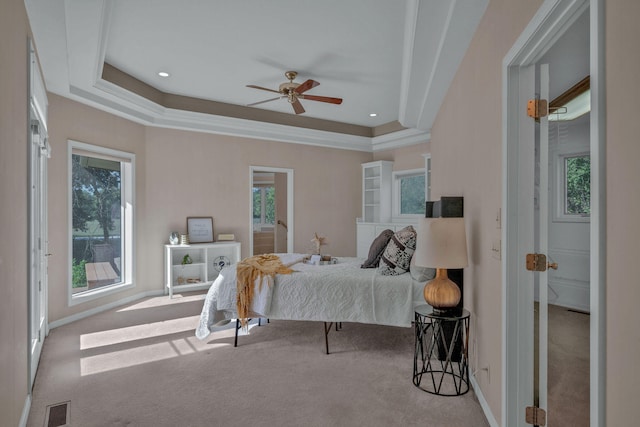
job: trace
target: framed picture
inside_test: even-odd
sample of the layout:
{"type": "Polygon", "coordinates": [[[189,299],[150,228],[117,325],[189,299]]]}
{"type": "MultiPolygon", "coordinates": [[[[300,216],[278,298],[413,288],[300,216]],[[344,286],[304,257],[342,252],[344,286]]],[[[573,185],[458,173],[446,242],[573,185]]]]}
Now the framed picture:
{"type": "Polygon", "coordinates": [[[213,217],[187,217],[187,232],[189,236],[189,243],[204,243],[213,242],[213,217]]]}

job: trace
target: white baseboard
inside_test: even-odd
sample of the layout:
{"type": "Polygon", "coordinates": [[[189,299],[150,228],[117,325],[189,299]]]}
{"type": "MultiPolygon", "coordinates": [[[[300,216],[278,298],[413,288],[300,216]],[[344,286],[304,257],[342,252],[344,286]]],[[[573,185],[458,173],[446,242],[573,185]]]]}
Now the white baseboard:
{"type": "Polygon", "coordinates": [[[478,384],[476,380],[474,375],[470,375],[470,381],[474,391],[483,411],[488,422],[491,427],[500,427],[496,420],[487,402],[482,393],[481,389],[478,384]]]}
{"type": "Polygon", "coordinates": [[[19,424],[17,425],[20,427],[26,427],[30,410],[31,404],[31,395],[27,394],[23,408],[19,424]]]}
{"type": "Polygon", "coordinates": [[[53,329],[93,315],[116,307],[121,306],[146,297],[156,296],[160,296],[165,293],[161,290],[155,290],[151,291],[148,291],[137,294],[88,310],[51,322],[48,325],[49,329],[53,329]]]}

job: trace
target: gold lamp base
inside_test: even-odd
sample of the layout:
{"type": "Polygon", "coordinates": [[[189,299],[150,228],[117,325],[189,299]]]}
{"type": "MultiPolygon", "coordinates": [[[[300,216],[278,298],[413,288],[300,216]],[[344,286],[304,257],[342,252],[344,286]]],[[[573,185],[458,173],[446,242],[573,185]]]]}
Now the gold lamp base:
{"type": "Polygon", "coordinates": [[[427,283],[424,288],[424,297],[426,302],[434,308],[434,314],[443,314],[449,310],[456,307],[460,300],[461,294],[457,285],[448,278],[447,269],[442,268],[437,268],[435,278],[427,283]]]}

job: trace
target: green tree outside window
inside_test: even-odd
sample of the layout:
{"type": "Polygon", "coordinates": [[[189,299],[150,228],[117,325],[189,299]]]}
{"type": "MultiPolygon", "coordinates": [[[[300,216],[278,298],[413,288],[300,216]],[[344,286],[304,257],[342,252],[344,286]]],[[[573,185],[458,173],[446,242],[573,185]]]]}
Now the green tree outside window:
{"type": "Polygon", "coordinates": [[[275,187],[253,187],[253,220],[254,224],[275,224],[275,187]],[[262,216],[264,211],[264,217],[262,216]]]}
{"type": "Polygon", "coordinates": [[[565,158],[566,197],[565,215],[590,215],[590,155],[579,156],[569,157],[565,158]]]}
{"type": "Polygon", "coordinates": [[[402,177],[400,183],[400,214],[404,215],[409,214],[424,214],[426,209],[425,198],[425,175],[423,174],[410,176],[402,177]]]}

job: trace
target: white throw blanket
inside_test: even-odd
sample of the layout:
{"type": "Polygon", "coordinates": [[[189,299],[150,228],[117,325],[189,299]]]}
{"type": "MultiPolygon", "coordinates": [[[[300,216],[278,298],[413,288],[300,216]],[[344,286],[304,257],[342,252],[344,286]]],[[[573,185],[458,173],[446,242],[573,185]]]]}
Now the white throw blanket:
{"type": "MultiPolygon", "coordinates": [[[[256,288],[251,310],[256,316],[267,317],[272,319],[355,322],[409,327],[413,318],[413,296],[416,285],[420,288],[424,285],[413,282],[409,273],[397,276],[384,276],[377,274],[377,269],[361,269],[362,258],[339,258],[339,263],[319,266],[305,264],[301,262],[305,254],[279,254],[284,265],[290,266],[295,272],[287,275],[277,275],[273,283],[255,284],[256,288]]],[[[205,339],[213,328],[236,318],[236,269],[234,265],[224,268],[207,293],[196,334],[198,338],[205,339]]]]}

